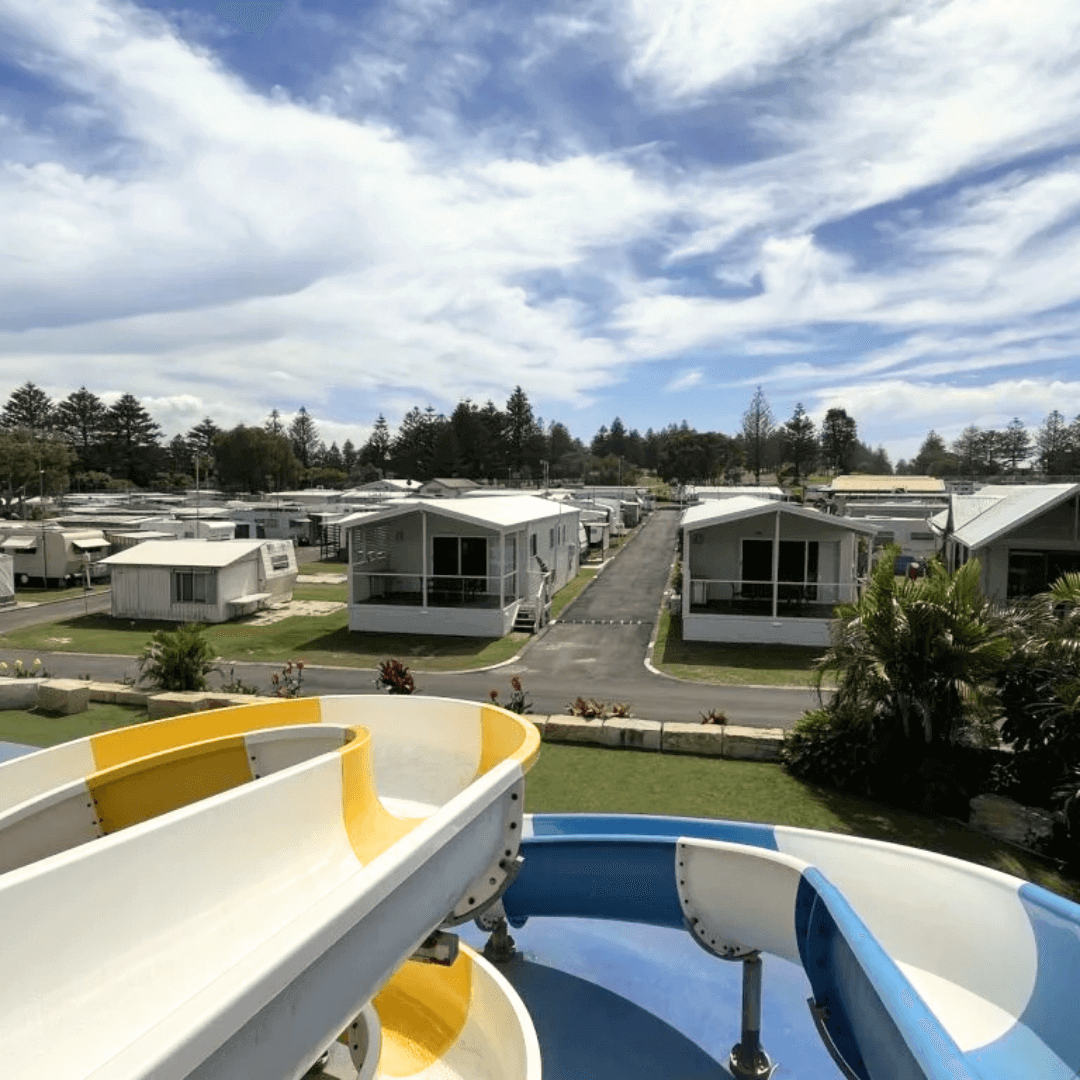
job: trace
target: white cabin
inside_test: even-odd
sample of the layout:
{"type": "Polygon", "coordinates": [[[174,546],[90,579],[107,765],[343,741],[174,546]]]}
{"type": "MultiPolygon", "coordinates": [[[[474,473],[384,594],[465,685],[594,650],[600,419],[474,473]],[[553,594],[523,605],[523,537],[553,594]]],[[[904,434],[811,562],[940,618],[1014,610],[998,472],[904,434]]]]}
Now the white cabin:
{"type": "Polygon", "coordinates": [[[112,616],[126,618],[186,622],[219,623],[255,612],[271,603],[290,600],[297,573],[294,547],[287,541],[247,540],[197,540],[147,541],[105,559],[112,572],[112,616]]]}

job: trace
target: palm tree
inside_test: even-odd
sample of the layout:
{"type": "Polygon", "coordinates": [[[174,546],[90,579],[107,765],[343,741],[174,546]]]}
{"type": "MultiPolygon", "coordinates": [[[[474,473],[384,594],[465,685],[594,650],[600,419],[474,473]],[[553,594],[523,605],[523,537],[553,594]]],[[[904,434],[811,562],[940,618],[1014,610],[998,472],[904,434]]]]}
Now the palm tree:
{"type": "Polygon", "coordinates": [[[831,646],[814,674],[818,690],[828,675],[838,676],[838,687],[828,711],[870,724],[875,739],[919,756],[938,752],[972,734],[981,734],[981,741],[994,741],[990,723],[996,703],[993,677],[1011,650],[1003,621],[979,590],[979,563],[974,559],[951,574],[937,559],[930,561],[928,577],[914,580],[894,576],[894,561],[900,550],[894,545],[883,552],[859,601],[837,607],[831,646]]]}
{"type": "Polygon", "coordinates": [[[999,771],[1000,787],[1027,804],[1049,807],[1055,804],[1055,791],[1065,786],[1080,787],[1080,572],[1064,573],[1047,592],[1012,604],[1008,629],[1011,653],[998,676],[998,688],[1003,714],[1002,737],[1015,751],[1007,767],[999,771]]]}

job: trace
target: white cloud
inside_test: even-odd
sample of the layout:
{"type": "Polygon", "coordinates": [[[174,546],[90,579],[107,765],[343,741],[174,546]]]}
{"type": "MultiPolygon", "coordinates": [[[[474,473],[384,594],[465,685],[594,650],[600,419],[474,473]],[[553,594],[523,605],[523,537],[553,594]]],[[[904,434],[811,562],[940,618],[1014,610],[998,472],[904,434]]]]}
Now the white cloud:
{"type": "Polygon", "coordinates": [[[780,3],[761,4],[748,0],[632,0],[628,5],[620,2],[618,8],[624,15],[624,32],[630,54],[627,67],[628,78],[651,85],[662,100],[669,103],[698,96],[730,83],[745,83],[784,62],[835,41],[896,6],[895,0],[784,0],[780,3]]]}
{"type": "Polygon", "coordinates": [[[683,372],[667,384],[664,389],[671,392],[675,392],[689,389],[701,383],[704,376],[704,372],[698,369],[683,372]]]}
{"type": "Polygon", "coordinates": [[[448,411],[460,396],[501,401],[520,382],[543,413],[581,407],[635,370],[634,386],[648,385],[654,359],[684,364],[666,389],[698,386],[729,357],[778,357],[738,369],[776,394],[862,402],[866,423],[924,425],[926,386],[942,412],[989,408],[965,382],[1006,367],[989,393],[1020,394],[1017,407],[1035,411],[1076,372],[1080,317],[1052,313],[1079,301],[1080,162],[1047,156],[1080,137],[1080,8],[1070,0],[1046,0],[1023,11],[1007,0],[795,0],[764,6],[745,0],[642,0],[538,11],[508,67],[514,78],[577,42],[617,67],[646,104],[692,119],[711,102],[750,118],[743,164],[696,165],[696,147],[653,143],[615,153],[592,153],[586,127],[557,141],[579,149],[538,155],[534,121],[507,114],[467,136],[460,104],[494,68],[489,42],[500,29],[490,11],[458,12],[445,0],[391,4],[349,60],[313,85],[258,94],[202,47],[187,46],[158,14],[106,0],[4,0],[0,20],[16,59],[62,92],[52,132],[0,114],[0,291],[0,364],[10,387],[45,369],[63,394],[77,386],[132,389],[182,429],[208,413],[225,426],[306,405],[328,432],[362,441],[373,412],[429,403],[448,411]],[[357,115],[415,89],[419,138],[357,115]],[[578,289],[542,302],[521,283],[547,274],[578,289]],[[828,227],[877,207],[840,251],[828,227]],[[841,347],[829,337],[837,325],[865,333],[865,343],[841,347]],[[698,260],[702,295],[685,295],[688,260],[698,260]],[[638,246],[658,252],[645,279],[630,254],[638,246]],[[101,135],[91,153],[72,134],[86,121],[101,135]],[[876,229],[876,253],[868,260],[857,232],[876,229]],[[707,295],[742,286],[743,298],[707,295]],[[610,56],[617,33],[627,53],[610,56]]]}
{"type": "Polygon", "coordinates": [[[209,383],[249,419],[267,413],[291,378],[338,424],[344,391],[354,405],[393,388],[449,406],[463,393],[502,399],[520,381],[538,404],[573,403],[621,374],[621,353],[609,340],[577,332],[581,308],[571,300],[541,307],[509,279],[526,269],[576,266],[595,248],[649,228],[672,207],[670,197],[617,159],[581,157],[541,163],[503,160],[437,166],[386,128],[318,114],[284,97],[267,101],[178,40],[161,23],[128,9],[58,0],[45,17],[29,0],[11,0],[0,17],[40,50],[39,70],[90,99],[125,136],[143,146],[143,166],[132,176],[87,175],[54,161],[7,166],[0,175],[6,244],[34,261],[28,266],[1,262],[0,354],[8,371],[47,355],[81,382],[120,384],[165,402],[181,387],[209,383]]]}

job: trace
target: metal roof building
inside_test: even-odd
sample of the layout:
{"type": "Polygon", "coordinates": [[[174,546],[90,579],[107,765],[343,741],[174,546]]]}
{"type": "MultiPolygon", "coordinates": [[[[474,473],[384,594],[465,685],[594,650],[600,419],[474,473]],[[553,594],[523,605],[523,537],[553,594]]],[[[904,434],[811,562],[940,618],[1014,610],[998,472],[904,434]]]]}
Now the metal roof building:
{"type": "Polygon", "coordinates": [[[972,496],[953,495],[950,508],[935,515],[930,524],[945,544],[947,565],[954,568],[976,556],[980,561],[983,592],[993,599],[1027,596],[1043,591],[1063,573],[1080,569],[1080,484],[1048,484],[1044,485],[989,485],[972,496]]]}

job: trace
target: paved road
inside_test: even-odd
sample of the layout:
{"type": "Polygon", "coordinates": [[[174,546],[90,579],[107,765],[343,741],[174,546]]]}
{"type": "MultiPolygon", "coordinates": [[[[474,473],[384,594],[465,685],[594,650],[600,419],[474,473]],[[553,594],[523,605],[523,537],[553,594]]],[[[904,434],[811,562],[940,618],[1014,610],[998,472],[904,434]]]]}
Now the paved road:
{"type": "MultiPolygon", "coordinates": [[[[758,727],[789,726],[808,708],[816,706],[816,695],[809,690],[706,685],[667,678],[647,671],[644,661],[675,550],[679,515],[669,511],[657,511],[559,620],[528,644],[520,659],[497,670],[456,674],[416,673],[418,690],[428,695],[486,700],[490,689],[497,689],[504,700],[510,695],[509,678],[520,675],[538,714],[564,713],[568,702],[579,696],[630,704],[633,715],[647,719],[697,721],[704,709],[723,708],[732,723],[758,727]]],[[[83,677],[113,681],[138,674],[133,658],[54,653],[41,656],[48,671],[56,677],[83,677]]],[[[373,670],[308,668],[304,688],[307,693],[375,693],[373,670]]],[[[281,664],[235,664],[235,675],[265,691],[281,664]]],[[[6,658],[31,662],[35,654],[23,651],[6,658]]],[[[63,603],[52,605],[51,617],[62,618],[63,603]]],[[[0,616],[0,632],[10,627],[2,621],[12,615],[0,616]]]]}
{"type": "Polygon", "coordinates": [[[0,634],[27,627],[61,620],[89,613],[97,613],[109,610],[111,599],[109,591],[66,600],[40,603],[33,607],[17,608],[0,613],[0,634]]]}

